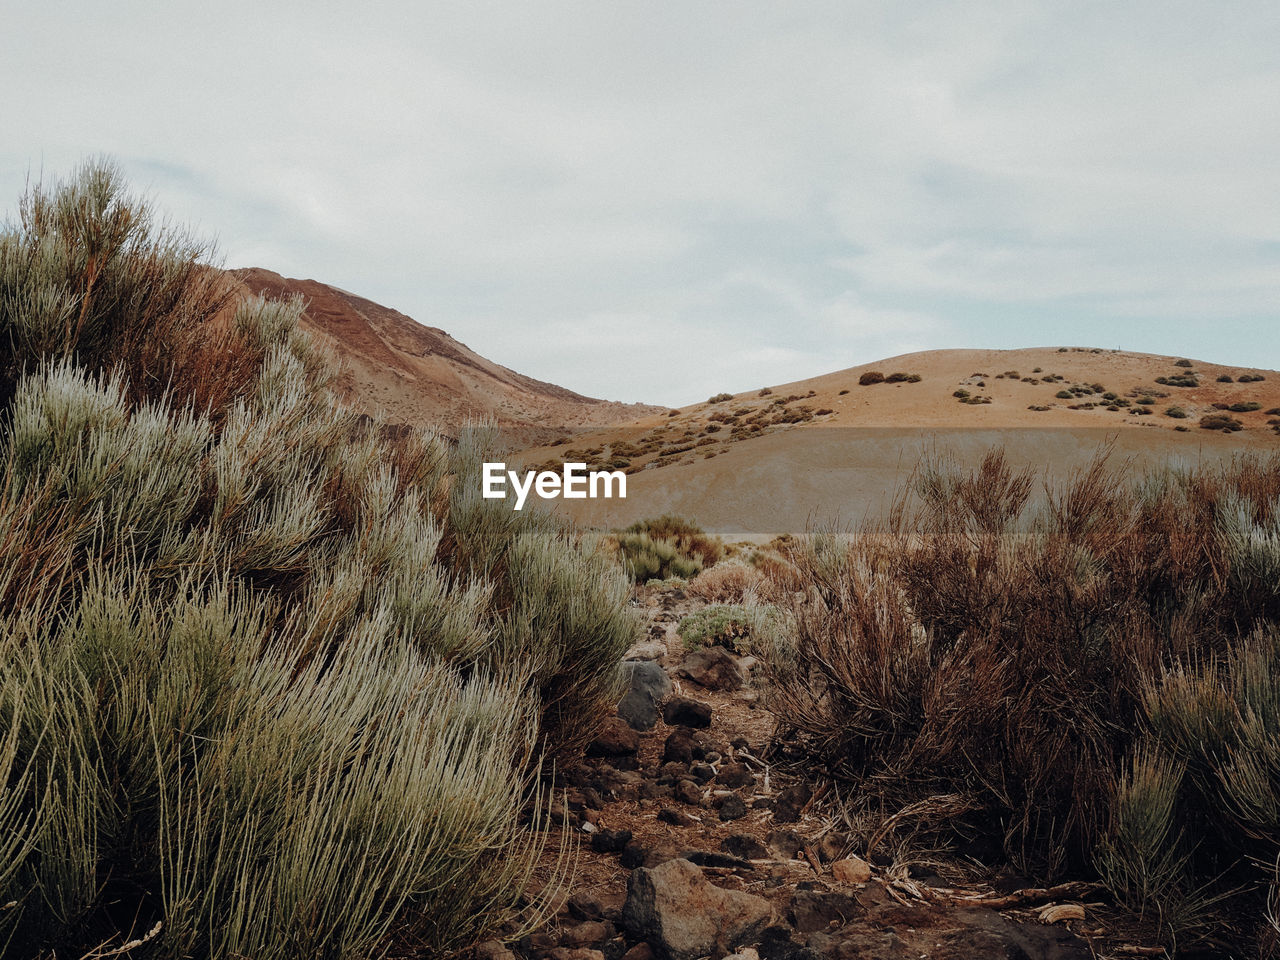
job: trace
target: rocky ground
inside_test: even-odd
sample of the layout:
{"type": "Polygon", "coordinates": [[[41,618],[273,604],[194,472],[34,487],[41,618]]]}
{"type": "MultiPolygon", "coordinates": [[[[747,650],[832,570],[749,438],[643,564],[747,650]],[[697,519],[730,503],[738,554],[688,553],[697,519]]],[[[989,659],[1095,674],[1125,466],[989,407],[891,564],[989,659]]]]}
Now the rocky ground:
{"type": "Polygon", "coordinates": [[[1046,960],[1164,954],[1160,949],[1126,944],[1113,915],[1095,902],[1097,894],[1080,885],[1044,891],[945,886],[936,877],[914,876],[900,865],[861,860],[809,785],[772,767],[763,757],[772,725],[754,678],[759,664],[718,647],[687,653],[674,629],[695,604],[678,591],[644,592],[648,638],[627,654],[631,688],[583,764],[561,772],[570,811],[559,829],[576,831],[583,844],[571,895],[548,927],[509,946],[489,942],[476,949],[477,960],[689,960],[730,957],[740,960],[817,960],[821,958],[1042,958],[1046,960]]]}

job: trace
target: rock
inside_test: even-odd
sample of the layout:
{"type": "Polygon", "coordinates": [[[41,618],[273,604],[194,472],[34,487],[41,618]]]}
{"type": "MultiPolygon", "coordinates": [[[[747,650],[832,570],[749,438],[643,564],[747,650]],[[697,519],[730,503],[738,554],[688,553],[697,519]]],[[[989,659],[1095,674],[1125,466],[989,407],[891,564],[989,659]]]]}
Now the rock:
{"type": "Polygon", "coordinates": [[[721,767],[716,777],[717,783],[735,789],[746,786],[754,782],[754,775],[749,767],[742,763],[727,763],[721,767]]]}
{"type": "Polygon", "coordinates": [[[767,848],[756,838],[747,834],[734,834],[721,841],[721,849],[730,854],[747,860],[760,859],[766,859],[769,855],[767,848]]]}
{"type": "Polygon", "coordinates": [[[703,799],[702,792],[694,782],[689,780],[680,780],[674,786],[674,795],[677,800],[692,806],[701,806],[703,799]]]}
{"type": "Polygon", "coordinates": [[[547,954],[548,960],[605,960],[604,954],[599,950],[584,948],[559,947],[552,950],[547,954]]]}
{"type": "Polygon", "coordinates": [[[641,943],[634,946],[624,954],[621,960],[655,960],[652,948],[646,943],[641,943]]]}
{"type": "Polygon", "coordinates": [[[720,803],[719,814],[720,820],[726,822],[736,820],[746,816],[748,809],[742,798],[735,794],[731,794],[720,803]]]}
{"type": "Polygon", "coordinates": [[[634,939],[647,941],[662,960],[697,960],[710,954],[720,954],[752,940],[772,919],[772,910],[768,901],[748,893],[717,888],[707,881],[698,867],[686,860],[673,860],[651,869],[639,868],[629,878],[627,899],[623,910],[622,921],[627,934],[634,939]]]}
{"type": "MultiPolygon", "coordinates": [[[[761,935],[758,952],[763,960],[824,960],[816,952],[805,946],[801,946],[792,940],[790,928],[780,924],[766,928],[761,935]]],[[[881,960],[877,955],[876,960],[881,960]]]]}
{"type": "Polygon", "coordinates": [[[778,823],[794,823],[800,819],[801,813],[812,797],[811,788],[806,784],[798,784],[783,791],[779,796],[774,812],[774,821],[778,823]]]}
{"type": "Polygon", "coordinates": [[[872,876],[869,864],[855,855],[845,859],[839,860],[831,864],[832,875],[838,883],[847,884],[859,884],[868,882],[872,876]]]}
{"type": "Polygon", "coordinates": [[[713,690],[736,690],[741,688],[748,682],[748,676],[739,665],[736,657],[723,647],[711,646],[696,650],[687,655],[679,670],[680,675],[687,677],[705,688],[713,690]]]}
{"type": "Polygon", "coordinates": [[[812,933],[827,930],[834,927],[842,927],[865,914],[865,909],[853,897],[840,893],[829,893],[810,890],[798,890],[793,896],[791,908],[793,926],[799,933],[812,933]]]}
{"type": "Polygon", "coordinates": [[[698,762],[690,765],[689,772],[699,784],[706,784],[716,777],[716,771],[711,765],[704,762],[698,762]]]}
{"type": "Polygon", "coordinates": [[[508,949],[505,945],[498,941],[487,941],[476,946],[473,951],[474,960],[516,960],[516,955],[508,949]]]}
{"type": "Polygon", "coordinates": [[[724,958],[724,960],[760,960],[760,955],[753,947],[748,947],[739,951],[724,958]]]}
{"type": "Polygon", "coordinates": [[[649,730],[656,724],[658,717],[658,704],[671,693],[672,687],[670,679],[658,663],[647,661],[624,661],[623,669],[628,675],[629,690],[617,707],[618,716],[633,730],[649,730]]]}
{"type": "Polygon", "coordinates": [[[605,723],[599,734],[587,747],[586,754],[591,757],[617,757],[635,754],[639,746],[638,734],[619,717],[610,717],[605,723]]]}
{"type": "Polygon", "coordinates": [[[847,847],[846,838],[836,833],[826,833],[818,844],[818,853],[823,863],[831,863],[837,860],[844,859],[842,855],[847,847]]]}
{"type": "Polygon", "coordinates": [[[587,921],[580,924],[561,930],[561,945],[567,947],[580,947],[596,945],[608,940],[614,935],[612,924],[600,921],[587,921]]]}
{"type": "Polygon", "coordinates": [[[666,723],[673,726],[681,726],[693,728],[705,728],[710,726],[712,713],[711,707],[704,703],[684,697],[674,697],[666,702],[663,707],[663,718],[666,723]]]}
{"type": "Polygon", "coordinates": [[[590,893],[584,891],[573,894],[569,899],[567,905],[570,915],[581,921],[600,920],[603,915],[603,907],[600,901],[590,893]]]}
{"type": "Polygon", "coordinates": [[[803,847],[803,839],[794,831],[787,829],[785,830],[775,830],[769,834],[766,842],[770,850],[778,857],[782,859],[794,859],[803,847]]]}
{"type": "MultiPolygon", "coordinates": [[[[624,663],[631,661],[660,661],[667,653],[666,645],[659,639],[652,639],[635,644],[625,653],[623,659],[624,663]]],[[[657,636],[665,636],[665,630],[661,630],[657,636]]]]}
{"type": "Polygon", "coordinates": [[[664,764],[672,762],[688,764],[693,761],[695,750],[698,746],[692,731],[686,728],[680,728],[671,733],[665,740],[662,759],[664,764]]]}
{"type": "Polygon", "coordinates": [[[591,837],[591,846],[593,851],[599,853],[614,853],[621,852],[632,839],[632,831],[625,829],[620,830],[602,829],[591,837]]]}
{"type": "Polygon", "coordinates": [[[678,808],[662,808],[656,817],[660,821],[674,826],[685,827],[695,826],[699,821],[678,808]]]}

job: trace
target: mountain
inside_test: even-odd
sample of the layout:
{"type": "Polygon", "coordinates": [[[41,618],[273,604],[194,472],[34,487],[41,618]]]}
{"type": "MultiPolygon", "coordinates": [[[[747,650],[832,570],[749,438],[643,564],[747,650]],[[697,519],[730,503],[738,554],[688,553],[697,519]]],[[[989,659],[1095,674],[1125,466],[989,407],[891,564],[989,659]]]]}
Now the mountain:
{"type": "Polygon", "coordinates": [[[643,517],[675,511],[719,532],[761,535],[802,531],[816,521],[855,522],[866,516],[882,517],[924,456],[949,458],[972,466],[993,446],[1002,446],[1015,464],[1027,464],[1049,477],[1067,478],[1105,447],[1115,467],[1132,471],[1159,462],[1190,463],[1248,452],[1280,452],[1280,374],[1267,370],[1220,365],[1176,357],[1076,347],[1050,347],[1018,350],[940,350],[905,355],[801,381],[746,392],[574,436],[568,443],[526,451],[521,458],[530,465],[579,460],[629,471],[627,500],[555,501],[555,506],[592,525],[615,526],[643,517]],[[1235,431],[1203,429],[1205,422],[1240,426],[1235,431]]]}
{"type": "Polygon", "coordinates": [[[395,310],[319,281],[292,279],[259,267],[230,271],[246,292],[275,298],[301,297],[306,303],[302,326],[337,357],[341,367],[337,388],[354,408],[393,422],[436,427],[452,435],[468,420],[488,419],[525,444],[551,440],[570,431],[633,420],[666,408],[593,399],[553,384],[542,382],[485,359],[441,329],[426,326],[395,310]]]}

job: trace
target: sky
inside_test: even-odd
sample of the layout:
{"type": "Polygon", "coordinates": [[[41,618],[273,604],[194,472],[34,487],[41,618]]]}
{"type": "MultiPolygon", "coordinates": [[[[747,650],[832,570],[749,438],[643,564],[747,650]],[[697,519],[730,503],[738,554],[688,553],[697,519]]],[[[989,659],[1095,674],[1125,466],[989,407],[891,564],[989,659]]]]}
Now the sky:
{"type": "Polygon", "coordinates": [[[216,244],[225,266],[257,266],[337,285],[442,328],[487,358],[592,396],[675,405],[802,378],[924,348],[1082,345],[1170,354],[1232,364],[1280,369],[1280,6],[1273,0],[1070,0],[1066,2],[776,2],[694,0],[494,2],[145,2],[29,4],[0,0],[0,212],[11,218],[27,179],[52,181],[91,156],[110,155],[161,211],[216,244]]]}

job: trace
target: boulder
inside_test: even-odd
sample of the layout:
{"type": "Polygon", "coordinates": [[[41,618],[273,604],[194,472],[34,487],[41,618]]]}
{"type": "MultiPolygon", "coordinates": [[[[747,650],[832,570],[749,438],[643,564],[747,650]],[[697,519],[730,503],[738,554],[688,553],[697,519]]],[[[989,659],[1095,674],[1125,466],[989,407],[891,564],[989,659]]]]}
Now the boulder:
{"type": "Polygon", "coordinates": [[[838,883],[847,884],[859,884],[868,882],[872,876],[869,864],[860,858],[855,856],[851,857],[833,862],[831,866],[832,875],[838,883]]]}
{"type": "Polygon", "coordinates": [[[658,704],[672,692],[671,680],[657,662],[639,660],[635,661],[623,661],[622,668],[628,679],[628,691],[618,706],[617,713],[633,730],[650,730],[656,723],[659,715],[658,704]]]}
{"type": "Polygon", "coordinates": [[[673,726],[681,726],[693,728],[706,728],[710,726],[712,713],[711,707],[707,704],[691,699],[682,697],[674,697],[665,703],[663,709],[663,717],[666,723],[673,726]]]}
{"type": "Polygon", "coordinates": [[[586,755],[593,757],[616,757],[633,755],[637,752],[639,745],[638,735],[630,726],[618,717],[610,717],[605,723],[597,737],[587,746],[586,755]]]}
{"type": "Polygon", "coordinates": [[[679,673],[707,689],[728,691],[740,689],[748,683],[748,675],[740,666],[736,657],[721,646],[711,646],[696,650],[688,654],[680,668],[679,673]]]}
{"type": "Polygon", "coordinates": [[[638,868],[632,873],[628,885],[628,894],[622,915],[623,926],[631,939],[647,941],[662,960],[693,960],[713,954],[718,955],[751,941],[771,922],[772,910],[768,901],[745,892],[718,888],[708,882],[698,867],[686,860],[670,860],[652,869],[638,868]]]}

